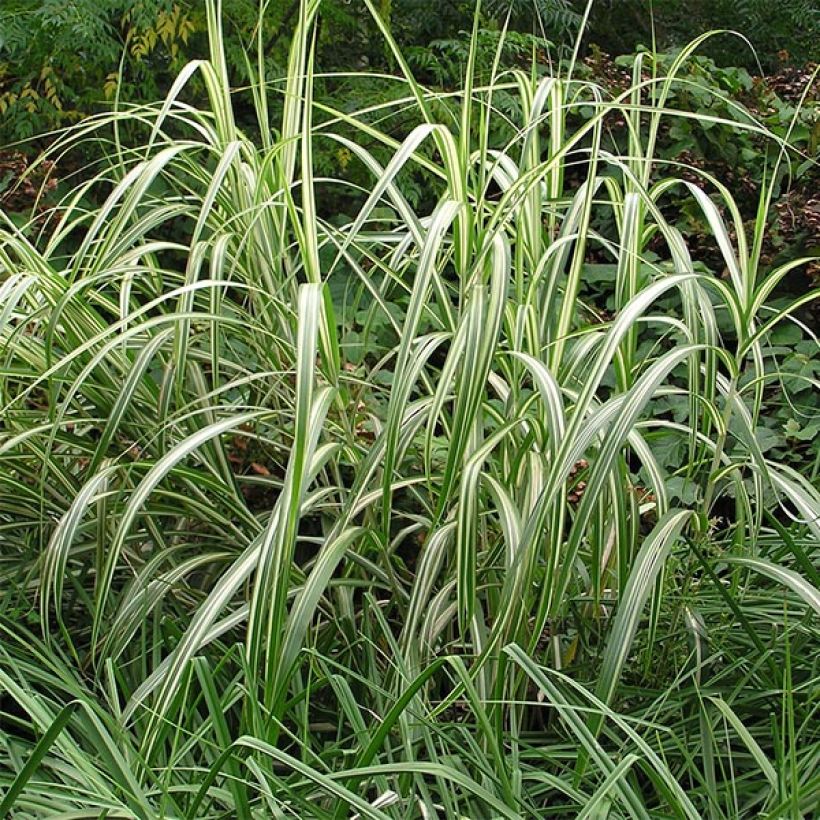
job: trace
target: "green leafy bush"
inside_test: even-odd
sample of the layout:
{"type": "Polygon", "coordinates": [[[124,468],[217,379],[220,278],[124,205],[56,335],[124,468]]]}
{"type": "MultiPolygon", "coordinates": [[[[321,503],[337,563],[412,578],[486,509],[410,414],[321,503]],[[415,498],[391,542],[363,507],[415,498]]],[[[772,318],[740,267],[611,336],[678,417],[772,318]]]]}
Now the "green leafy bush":
{"type": "MultiPolygon", "coordinates": [[[[692,0],[686,3],[669,0],[599,0],[593,6],[591,20],[591,37],[607,50],[617,53],[631,52],[638,43],[648,45],[654,41],[659,49],[680,47],[707,30],[737,31],[745,38],[744,42],[733,36],[722,36],[704,46],[708,55],[726,66],[736,65],[755,71],[761,64],[767,72],[776,71],[785,62],[799,64],[820,59],[820,10],[812,0],[784,0],[775,4],[764,0],[692,0]]],[[[585,5],[579,0],[575,6],[585,5]]]]}

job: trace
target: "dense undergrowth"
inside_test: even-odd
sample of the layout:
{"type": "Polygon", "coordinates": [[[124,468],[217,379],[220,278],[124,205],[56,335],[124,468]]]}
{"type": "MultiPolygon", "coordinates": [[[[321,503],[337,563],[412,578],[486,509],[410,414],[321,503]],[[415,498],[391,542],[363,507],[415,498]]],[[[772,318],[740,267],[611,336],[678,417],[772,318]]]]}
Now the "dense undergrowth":
{"type": "Polygon", "coordinates": [[[417,83],[385,27],[384,43],[403,72],[377,111],[313,103],[312,46],[320,0],[303,0],[284,84],[254,75],[258,143],[236,127],[222,46],[218,3],[209,7],[210,59],[187,65],[164,104],[135,106],[85,121],[52,148],[53,159],[77,140],[105,140],[109,161],[76,192],[22,226],[4,217],[0,239],[0,578],[0,814],[23,817],[772,817],[809,817],[820,809],[818,722],[818,463],[809,442],[818,370],[810,293],[785,286],[812,261],[766,257],[773,193],[788,168],[814,162],[754,116],[724,105],[692,114],[671,105],[698,41],[669,63],[638,57],[621,92],[591,82],[573,58],[547,76],[524,70],[477,75],[471,48],[462,93],[431,92],[417,83]],[[732,187],[702,169],[657,155],[658,135],[677,122],[692,132],[717,125],[770,146],[755,214],[743,214],[732,187]],[[355,176],[316,174],[313,153],[322,144],[344,150],[355,176]],[[413,166],[431,180],[422,206],[409,203],[400,182],[413,166]],[[774,404],[793,422],[776,448],[764,439],[774,404]],[[182,102],[183,87],[196,74],[209,90],[207,110],[182,102]],[[323,201],[358,202],[352,218],[328,219],[323,201]],[[693,243],[680,217],[683,206],[706,230],[693,243]],[[145,129],[142,145],[118,140],[124,122],[145,129]],[[388,125],[394,115],[417,124],[398,141],[388,125]],[[607,140],[613,118],[627,135],[622,151],[607,140]],[[501,95],[517,100],[516,118],[495,105],[501,95]],[[285,100],[274,123],[269,97],[285,100]]]}

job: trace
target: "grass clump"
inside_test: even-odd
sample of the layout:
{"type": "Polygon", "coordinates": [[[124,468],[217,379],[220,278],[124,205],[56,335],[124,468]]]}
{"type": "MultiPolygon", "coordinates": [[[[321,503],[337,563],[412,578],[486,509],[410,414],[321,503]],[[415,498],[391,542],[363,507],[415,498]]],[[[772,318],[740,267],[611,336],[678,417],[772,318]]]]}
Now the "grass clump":
{"type": "MultiPolygon", "coordinates": [[[[677,112],[666,101],[697,40],[661,75],[639,57],[631,87],[616,97],[574,73],[573,60],[545,79],[495,66],[480,80],[470,57],[461,94],[437,94],[417,84],[385,26],[381,31],[399,69],[395,100],[364,112],[313,103],[313,39],[320,1],[302,0],[286,81],[274,87],[258,68],[252,89],[260,137],[254,141],[237,126],[223,53],[218,3],[209,5],[210,58],[187,65],[165,101],[96,118],[71,131],[69,141],[111,136],[109,162],[37,226],[2,225],[0,334],[2,607],[0,614],[0,813],[23,817],[802,817],[817,812],[818,496],[815,464],[801,470],[769,458],[757,438],[763,402],[780,382],[778,328],[797,329],[804,345],[817,342],[801,316],[814,294],[774,301],[799,258],[771,270],[759,262],[774,181],[763,187],[756,219],[747,222],[722,181],[655,157],[658,131],[677,112]],[[672,191],[683,191],[706,225],[722,269],[707,271],[666,213],[672,191]],[[345,178],[314,177],[312,151],[318,141],[335,141],[373,182],[365,191],[345,178]],[[490,139],[499,92],[518,99],[520,117],[505,144],[490,139]],[[417,167],[433,180],[424,209],[410,207],[400,182],[417,167]],[[341,192],[358,206],[349,222],[323,212],[323,198],[341,192]],[[207,110],[184,103],[184,87],[195,73],[210,91],[207,110]],[[607,116],[627,122],[630,144],[619,153],[607,140],[607,116]],[[125,145],[116,138],[122,120],[145,127],[144,145],[125,145]],[[609,302],[588,301],[584,282],[594,267],[609,302]],[[410,110],[417,123],[397,140],[387,125],[410,110]]],[[[790,147],[740,115],[732,127],[766,137],[786,168],[790,147]]]]}

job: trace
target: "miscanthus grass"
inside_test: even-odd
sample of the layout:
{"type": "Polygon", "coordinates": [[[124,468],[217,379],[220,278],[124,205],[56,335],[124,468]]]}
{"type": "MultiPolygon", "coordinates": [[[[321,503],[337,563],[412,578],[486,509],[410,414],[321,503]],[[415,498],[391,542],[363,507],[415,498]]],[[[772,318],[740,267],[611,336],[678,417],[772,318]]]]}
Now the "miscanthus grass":
{"type": "MultiPolygon", "coordinates": [[[[107,141],[107,160],[37,226],[0,225],[0,815],[22,817],[235,818],[809,817],[820,811],[818,727],[818,492],[800,472],[766,457],[755,437],[764,393],[780,375],[771,331],[798,319],[811,294],[774,309],[770,298],[799,259],[772,271],[759,262],[774,181],[763,187],[757,219],[746,221],[722,180],[702,175],[698,183],[655,155],[659,128],[685,113],[668,108],[668,94],[697,40],[662,77],[638,60],[633,87],[616,98],[577,76],[571,60],[549,77],[518,71],[478,75],[473,47],[461,94],[438,94],[419,85],[373,9],[398,70],[393,98],[360,112],[314,101],[313,46],[320,0],[302,0],[286,78],[274,84],[259,59],[251,69],[259,138],[238,129],[222,49],[220,7],[209,4],[210,57],[187,65],[163,103],[124,108],[81,124],[54,144],[55,155],[84,140],[107,141]],[[724,269],[707,274],[669,215],[668,203],[683,198],[701,215],[724,269]],[[371,182],[369,188],[315,174],[314,150],[330,143],[344,149],[371,182]],[[609,264],[613,310],[605,316],[581,297],[590,255],[609,264]],[[519,116],[505,145],[491,139],[500,92],[515,97],[519,116]],[[414,210],[401,186],[412,168],[430,179],[431,206],[414,210]],[[357,212],[345,225],[322,216],[321,197],[346,191],[357,212]],[[612,113],[627,120],[629,150],[616,153],[605,137],[612,113]],[[681,461],[672,471],[656,457],[658,440],[679,439],[681,461]],[[395,112],[417,121],[400,141],[383,125],[395,112]],[[183,100],[195,76],[208,91],[202,111],[183,100]],[[356,323],[365,353],[352,358],[345,331],[356,323]],[[124,125],[145,139],[136,145],[119,138],[124,125]]],[[[787,165],[789,147],[740,114],[733,127],[758,132],[787,165]]]]}

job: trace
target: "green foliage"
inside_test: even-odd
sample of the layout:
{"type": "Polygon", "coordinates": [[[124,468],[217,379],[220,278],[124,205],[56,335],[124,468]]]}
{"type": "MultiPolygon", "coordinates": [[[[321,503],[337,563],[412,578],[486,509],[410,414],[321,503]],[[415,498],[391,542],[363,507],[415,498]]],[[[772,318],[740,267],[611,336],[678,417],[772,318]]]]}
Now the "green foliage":
{"type": "MultiPolygon", "coordinates": [[[[165,102],[137,101],[77,125],[50,147],[58,161],[77,141],[105,158],[16,221],[0,216],[0,813],[11,817],[248,818],[574,817],[799,817],[817,814],[820,497],[811,431],[816,423],[818,342],[809,321],[816,293],[789,284],[816,260],[765,253],[785,169],[812,162],[752,112],[723,99],[723,90],[749,92],[744,75],[678,56],[639,55],[625,84],[602,85],[576,63],[484,73],[489,38],[477,32],[443,88],[419,84],[393,34],[397,9],[369,2],[365,40],[397,67],[395,76],[315,76],[324,28],[339,9],[303,0],[294,13],[279,7],[261,37],[264,49],[293,20],[284,75],[268,74],[267,53],[247,62],[244,94],[232,90],[227,25],[217,2],[204,6],[208,59],[184,65],[165,102]],[[754,190],[711,173],[700,160],[730,150],[723,131],[756,150],[754,190]],[[682,161],[668,134],[682,122],[694,161],[682,161]]],[[[49,180],[44,157],[24,171],[23,180],[49,180]]]]}
{"type": "MultiPolygon", "coordinates": [[[[131,14],[138,25],[169,12],[172,3],[162,0],[151,0],[137,4],[115,0],[64,3],[51,0],[14,0],[0,9],[0,108],[4,116],[3,137],[7,140],[25,139],[65,123],[74,121],[90,111],[90,106],[103,99],[106,81],[116,73],[125,38],[123,27],[131,14]]],[[[142,90],[156,94],[157,86],[151,82],[152,71],[141,72],[138,80],[142,90]]],[[[140,27],[132,30],[137,37],[146,30],[140,27]]]]}
{"type": "MultiPolygon", "coordinates": [[[[721,30],[737,32],[745,37],[749,45],[732,36],[723,36],[706,46],[706,52],[723,65],[739,65],[753,71],[761,64],[768,71],[776,70],[784,61],[799,64],[820,59],[820,8],[811,0],[785,0],[775,3],[764,0],[691,0],[685,3],[669,0],[599,0],[594,4],[591,19],[591,37],[606,50],[615,53],[631,52],[637,44],[650,45],[655,37],[658,49],[682,46],[694,37],[706,30],[721,30]]],[[[576,7],[583,7],[583,2],[577,0],[576,7]]]]}
{"type": "MultiPolygon", "coordinates": [[[[78,0],[69,4],[53,0],[9,0],[0,11],[0,143],[24,140],[109,106],[115,96],[122,101],[153,99],[163,95],[185,61],[205,55],[205,0],[78,0]]],[[[769,70],[777,68],[783,61],[776,55],[784,50],[798,63],[817,58],[818,12],[805,0],[774,5],[757,2],[688,5],[683,12],[680,3],[654,3],[660,47],[679,47],[706,28],[735,28],[753,40],[769,70]]],[[[477,4],[471,0],[454,0],[434,6],[424,0],[400,0],[378,4],[378,9],[422,79],[456,88],[464,71],[463,61],[477,4]]],[[[482,50],[490,47],[502,28],[508,29],[500,65],[508,67],[525,63],[535,54],[553,61],[574,42],[586,5],[576,0],[488,0],[481,5],[482,50]]],[[[231,80],[242,87],[249,82],[248,59],[261,41],[267,73],[274,77],[284,70],[291,33],[298,17],[299,0],[267,4],[260,31],[255,0],[228,0],[224,3],[226,60],[231,80]]],[[[396,68],[363,2],[327,0],[317,35],[316,65],[325,71],[359,70],[364,67],[392,71],[396,68]]],[[[644,0],[599,1],[593,5],[590,47],[621,54],[651,41],[644,0]]],[[[749,49],[736,38],[723,37],[704,46],[721,61],[756,68],[749,49]]],[[[200,101],[205,90],[195,84],[191,91],[200,101]]],[[[322,82],[317,84],[318,95],[325,93],[322,82]]]]}
{"type": "Polygon", "coordinates": [[[482,12],[492,19],[505,21],[509,20],[511,24],[531,33],[552,36],[558,35],[562,37],[577,34],[581,21],[581,14],[572,8],[571,0],[486,0],[481,7],[482,12]]]}

